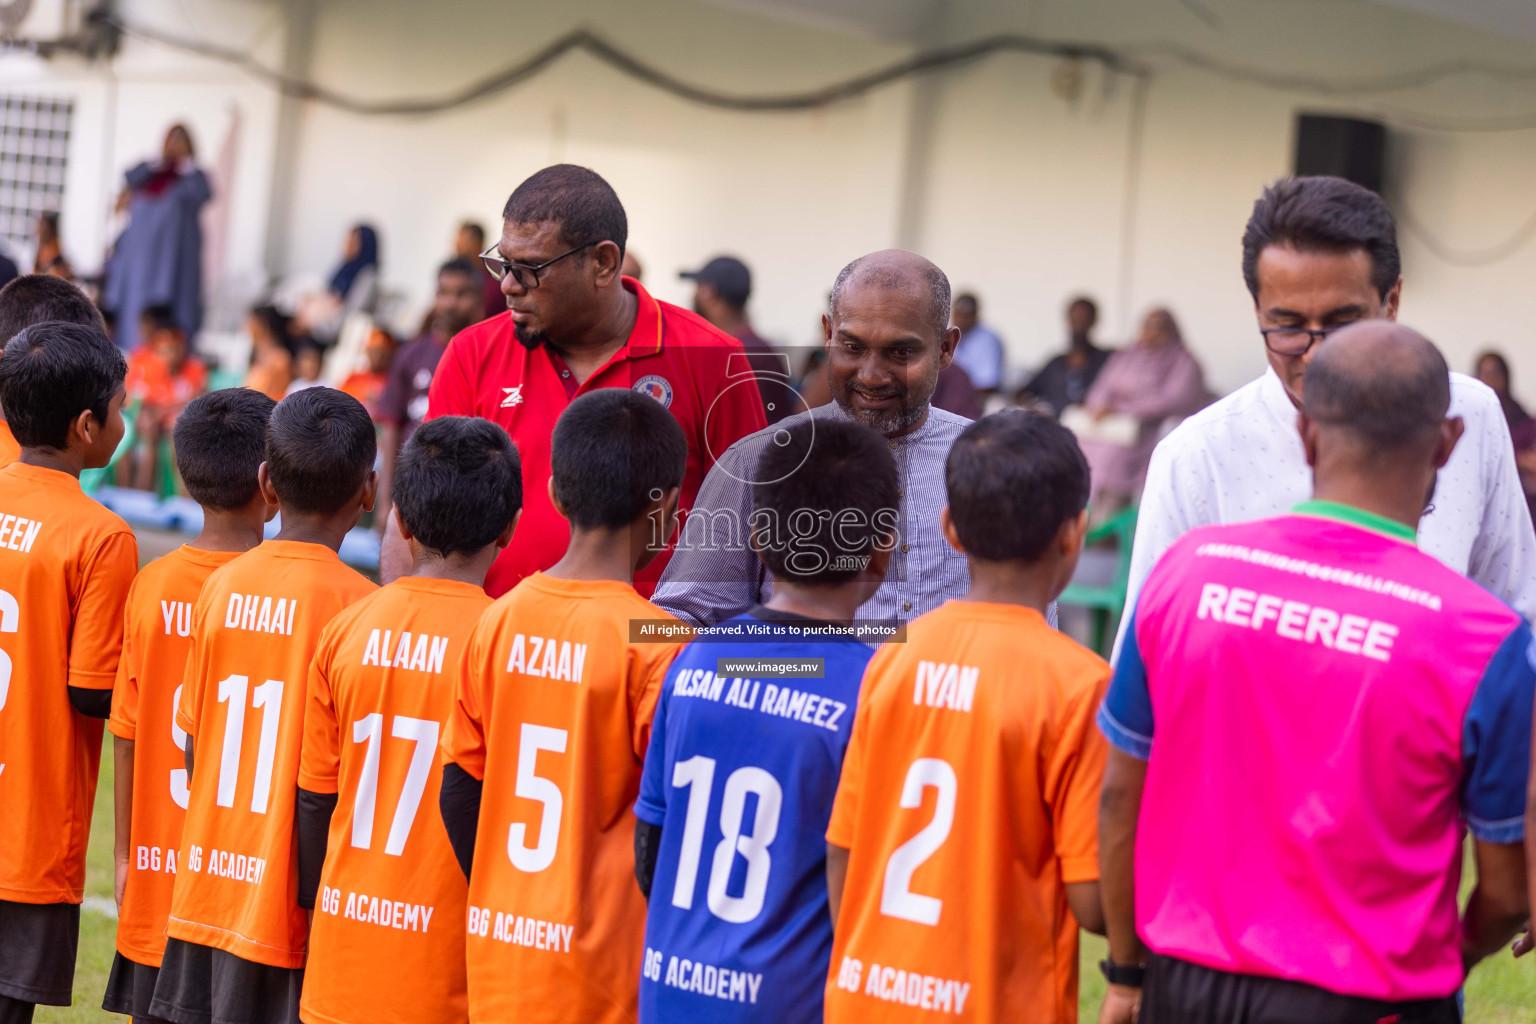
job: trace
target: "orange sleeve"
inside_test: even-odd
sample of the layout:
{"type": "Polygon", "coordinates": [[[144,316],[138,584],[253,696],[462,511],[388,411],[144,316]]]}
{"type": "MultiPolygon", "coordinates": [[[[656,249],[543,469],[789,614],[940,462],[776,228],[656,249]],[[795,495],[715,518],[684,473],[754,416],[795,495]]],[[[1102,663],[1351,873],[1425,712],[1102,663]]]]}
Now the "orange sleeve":
{"type": "Polygon", "coordinates": [[[324,630],[309,670],[298,780],[299,787],[314,793],[333,794],[338,792],[340,746],[341,740],[330,680],[332,665],[339,634],[333,621],[324,630]]]}
{"type": "Polygon", "coordinates": [[[137,552],[135,539],[129,531],[111,534],[89,557],[82,568],[82,588],[75,605],[70,643],[68,685],[76,688],[111,689],[115,680],[122,646],[124,614],[129,591],[137,569],[137,552]]]}
{"type": "Polygon", "coordinates": [[[206,588],[194,607],[191,648],[185,665],[181,699],[175,711],[175,723],[188,735],[194,737],[198,736],[198,725],[204,697],[205,677],[207,673],[207,642],[208,597],[206,588]]]}
{"type": "Polygon", "coordinates": [[[869,740],[871,696],[886,663],[893,656],[888,645],[878,650],[867,666],[860,688],[859,700],[826,835],[827,843],[851,850],[856,827],[859,801],[864,783],[866,750],[869,740]]]}
{"type": "Polygon", "coordinates": [[[1107,756],[1107,743],[1095,724],[1095,714],[1104,697],[1109,679],[1108,665],[1097,664],[1095,677],[1069,695],[1046,772],[1046,801],[1051,810],[1054,843],[1064,883],[1097,881],[1099,875],[1097,837],[1100,793],[1107,756]]]}
{"type": "Polygon", "coordinates": [[[684,645],[683,643],[630,645],[632,664],[628,683],[632,746],[636,757],[643,761],[647,753],[656,706],[670,665],[684,645]]]}
{"type": "Polygon", "coordinates": [[[138,713],[139,679],[140,669],[137,663],[136,646],[134,639],[133,621],[137,610],[135,599],[136,585],[130,589],[124,614],[123,639],[113,692],[108,728],[114,736],[130,741],[135,739],[138,713]]]}
{"type": "Polygon", "coordinates": [[[455,681],[455,700],[444,729],[440,746],[442,763],[455,763],[475,779],[482,780],[484,776],[486,746],[485,742],[482,692],[494,682],[494,665],[490,665],[490,640],[484,637],[481,625],[477,625],[464,649],[455,681]]]}

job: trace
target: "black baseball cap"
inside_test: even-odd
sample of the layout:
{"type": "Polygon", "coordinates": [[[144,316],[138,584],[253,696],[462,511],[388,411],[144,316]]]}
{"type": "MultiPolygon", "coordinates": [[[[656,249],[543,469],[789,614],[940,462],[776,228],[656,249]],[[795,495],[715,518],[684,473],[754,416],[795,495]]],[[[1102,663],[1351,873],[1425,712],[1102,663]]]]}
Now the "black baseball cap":
{"type": "Polygon", "coordinates": [[[700,270],[679,272],[680,278],[712,285],[722,298],[736,306],[744,306],[751,294],[751,274],[746,265],[738,259],[728,256],[718,256],[707,262],[700,270]]]}

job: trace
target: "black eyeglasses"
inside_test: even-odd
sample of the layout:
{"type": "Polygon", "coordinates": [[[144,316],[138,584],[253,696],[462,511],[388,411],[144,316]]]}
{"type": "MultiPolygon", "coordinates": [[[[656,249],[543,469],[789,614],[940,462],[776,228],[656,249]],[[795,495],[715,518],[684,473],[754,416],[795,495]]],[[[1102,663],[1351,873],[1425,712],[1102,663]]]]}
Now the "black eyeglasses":
{"type": "Polygon", "coordinates": [[[539,286],[539,274],[552,265],[583,249],[598,243],[585,243],[569,250],[541,264],[535,265],[509,261],[502,258],[497,250],[498,243],[487,248],[479,257],[488,272],[498,281],[503,280],[510,274],[521,288],[532,290],[539,286]]]}
{"type": "Polygon", "coordinates": [[[1268,350],[1277,355],[1294,357],[1304,355],[1315,345],[1340,330],[1352,324],[1341,324],[1316,330],[1292,326],[1282,327],[1260,328],[1260,333],[1263,337],[1268,350]]]}

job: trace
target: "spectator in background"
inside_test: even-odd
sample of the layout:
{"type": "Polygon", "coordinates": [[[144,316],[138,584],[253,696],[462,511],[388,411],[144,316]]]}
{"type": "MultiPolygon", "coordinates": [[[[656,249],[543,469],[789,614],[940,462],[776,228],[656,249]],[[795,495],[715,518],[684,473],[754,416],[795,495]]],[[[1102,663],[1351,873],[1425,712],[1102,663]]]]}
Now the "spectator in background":
{"type": "Polygon", "coordinates": [[[321,376],[323,365],[323,354],[319,347],[311,343],[305,343],[296,348],[292,359],[293,377],[286,390],[285,397],[310,388],[324,386],[321,376]]]}
{"type": "Polygon", "coordinates": [[[1167,420],[1196,412],[1207,399],[1201,366],[1185,346],[1177,323],[1169,310],[1157,307],[1147,314],[1136,344],[1112,353],[1084,400],[1084,414],[1093,425],[1108,425],[1119,419],[1124,428],[1121,437],[1096,436],[1092,429],[1079,432],[1079,443],[1089,463],[1092,479],[1091,500],[1114,511],[1128,503],[1142,486],[1151,456],[1167,420]]]}
{"type": "Polygon", "coordinates": [[[995,393],[1001,386],[1005,370],[1005,349],[1001,340],[993,330],[979,321],[979,301],[973,293],[963,293],[955,299],[952,317],[954,324],[962,333],[952,365],[963,369],[972,385],[985,396],[995,393]]]}
{"type": "Polygon", "coordinates": [[[683,271],[678,276],[696,283],[693,309],[713,325],[741,342],[764,404],[768,423],[773,423],[803,408],[789,382],[790,370],[787,357],[777,351],[774,345],[756,333],[744,309],[751,295],[751,275],[746,265],[734,257],[718,255],[697,271],[683,271]]]}
{"type": "MultiPolygon", "coordinates": [[[[482,314],[476,320],[492,317],[506,311],[505,297],[501,294],[499,283],[484,266],[479,257],[487,246],[485,229],[480,223],[465,220],[458,226],[454,247],[454,259],[462,260],[475,269],[483,302],[482,314]]],[[[430,329],[430,319],[433,314],[429,314],[428,322],[421,327],[423,334],[430,329]]]]}
{"type": "Polygon", "coordinates": [[[154,490],[161,442],[171,437],[175,421],[187,404],[207,389],[208,371],[203,362],[189,351],[188,338],[175,321],[173,312],[169,306],[150,306],[142,312],[139,324],[140,347],[130,358],[125,388],[128,402],[140,403],[135,423],[137,442],[132,455],[132,486],[141,490],[154,490]]]}
{"type": "Polygon", "coordinates": [[[196,337],[202,321],[202,232],[198,213],[212,196],[208,178],[194,163],[194,146],[187,128],[179,124],[168,130],[159,162],[143,162],[127,172],[119,207],[127,206],[129,223],[117,240],[106,266],[102,306],[116,317],[118,347],[131,351],[139,345],[138,324],[141,310],[152,305],[170,306],[176,323],[188,338],[196,337]]]}
{"type": "Polygon", "coordinates": [[[3,254],[0,254],[0,288],[21,275],[18,267],[16,263],[3,254]]]}
{"type": "Polygon", "coordinates": [[[57,276],[69,281],[74,281],[73,269],[63,255],[59,234],[59,213],[50,211],[39,215],[35,228],[37,247],[34,259],[34,273],[57,276]]]}
{"type": "Polygon", "coordinates": [[[621,267],[621,276],[631,278],[637,281],[642,280],[643,270],[643,264],[633,252],[626,249],[621,267]]]}
{"type": "Polygon", "coordinates": [[[325,292],[307,297],[300,306],[290,332],[296,335],[308,335],[324,346],[335,342],[345,318],[356,312],[373,312],[378,296],[379,245],[377,231],[369,224],[357,224],[349,231],[341,262],[331,275],[325,292]]]}
{"type": "Polygon", "coordinates": [[[289,319],[274,306],[264,305],[252,310],[247,320],[247,329],[252,341],[250,367],[243,386],[259,391],[279,402],[285,396],[293,375],[291,343],[289,339],[289,319]]]}
{"type": "Polygon", "coordinates": [[[1516,464],[1531,515],[1536,521],[1536,422],[1512,395],[1510,369],[1504,357],[1497,352],[1487,351],[1478,356],[1475,367],[1475,376],[1494,391],[1498,398],[1508,425],[1516,454],[1516,464]]]}
{"type": "Polygon", "coordinates": [[[1098,318],[1097,306],[1091,298],[1081,296],[1072,300],[1068,307],[1069,346],[1066,352],[1051,359],[1021,390],[1018,397],[1021,403],[1038,405],[1058,418],[1067,407],[1082,402],[1111,353],[1096,346],[1091,336],[1098,318]]]}
{"type": "Polygon", "coordinates": [[[357,399],[368,411],[371,417],[378,421],[379,401],[386,386],[389,372],[396,349],[395,339],[385,330],[375,327],[370,333],[364,352],[366,366],[353,372],[340,384],[339,389],[357,399]]]}
{"type": "Polygon", "coordinates": [[[940,371],[932,400],[933,407],[970,419],[980,418],[984,410],[984,396],[974,385],[967,371],[956,363],[951,363],[940,371]]]}
{"type": "MultiPolygon", "coordinates": [[[[460,332],[482,319],[477,265],[456,257],[439,268],[434,304],[426,328],[420,336],[402,348],[395,356],[375,416],[381,428],[379,450],[381,459],[379,485],[382,506],[387,509],[391,500],[395,464],[399,451],[426,418],[429,390],[435,370],[450,340],[460,332]]],[[[387,524],[388,515],[376,516],[376,527],[382,532],[387,524]]]]}

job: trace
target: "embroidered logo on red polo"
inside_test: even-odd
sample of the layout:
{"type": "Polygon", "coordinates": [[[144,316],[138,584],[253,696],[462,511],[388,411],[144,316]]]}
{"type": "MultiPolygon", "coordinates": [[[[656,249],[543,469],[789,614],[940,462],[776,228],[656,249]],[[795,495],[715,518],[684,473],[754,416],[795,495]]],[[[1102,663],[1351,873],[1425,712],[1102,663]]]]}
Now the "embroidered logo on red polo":
{"type": "Polygon", "coordinates": [[[633,390],[652,398],[664,407],[669,407],[673,399],[673,389],[669,382],[661,376],[652,374],[640,378],[633,386],[633,390]]]}

